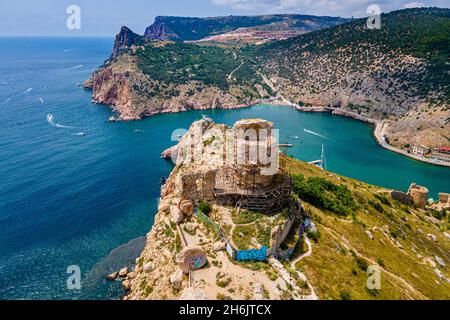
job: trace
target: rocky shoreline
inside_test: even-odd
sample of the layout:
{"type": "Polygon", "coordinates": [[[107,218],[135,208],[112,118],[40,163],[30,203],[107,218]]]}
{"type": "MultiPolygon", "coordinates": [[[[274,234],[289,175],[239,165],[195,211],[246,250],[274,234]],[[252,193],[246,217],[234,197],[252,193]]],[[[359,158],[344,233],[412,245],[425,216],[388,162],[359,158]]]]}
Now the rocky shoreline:
{"type": "Polygon", "coordinates": [[[405,151],[390,145],[387,143],[384,137],[384,133],[387,129],[387,125],[385,122],[365,117],[347,110],[339,108],[317,107],[309,108],[301,107],[297,107],[293,106],[298,110],[304,112],[317,112],[330,113],[333,115],[341,116],[364,122],[366,123],[375,125],[373,133],[374,137],[379,145],[385,149],[390,151],[407,157],[418,161],[433,165],[446,167],[450,167],[450,163],[440,162],[427,159],[422,157],[416,156],[405,151]]]}
{"type": "Polygon", "coordinates": [[[326,113],[330,113],[333,115],[345,117],[360,121],[366,123],[371,124],[375,126],[373,133],[374,137],[379,145],[389,151],[405,156],[414,160],[422,162],[433,165],[445,167],[450,167],[450,163],[440,162],[427,159],[422,157],[416,156],[405,151],[388,144],[384,138],[384,134],[388,127],[386,123],[382,121],[374,119],[369,118],[341,108],[336,108],[319,106],[307,107],[302,107],[288,101],[283,100],[278,103],[269,103],[275,105],[284,105],[292,107],[299,111],[303,112],[326,113]]]}
{"type": "Polygon", "coordinates": [[[440,162],[431,160],[408,153],[398,148],[392,146],[387,143],[384,137],[383,133],[386,128],[384,122],[380,121],[375,121],[376,126],[374,130],[374,136],[379,145],[388,150],[410,158],[418,161],[433,165],[445,167],[450,167],[450,163],[440,162]]]}

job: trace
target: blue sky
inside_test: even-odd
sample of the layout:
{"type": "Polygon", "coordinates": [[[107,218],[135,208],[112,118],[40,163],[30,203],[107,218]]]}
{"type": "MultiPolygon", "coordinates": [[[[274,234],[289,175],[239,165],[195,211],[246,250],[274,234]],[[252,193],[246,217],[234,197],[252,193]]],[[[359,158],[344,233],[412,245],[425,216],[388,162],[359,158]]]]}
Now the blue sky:
{"type": "Polygon", "coordinates": [[[127,25],[138,33],[143,33],[145,27],[152,23],[155,16],[160,15],[194,16],[245,15],[276,13],[294,13],[335,16],[360,17],[365,16],[367,8],[372,4],[378,4],[384,13],[386,12],[407,7],[430,6],[449,7],[449,0],[350,0],[127,0],[0,0],[0,36],[112,36],[117,33],[122,25],[127,25]],[[78,5],[81,10],[81,30],[69,30],[66,26],[66,21],[68,17],[66,10],[69,5],[78,5]]]}

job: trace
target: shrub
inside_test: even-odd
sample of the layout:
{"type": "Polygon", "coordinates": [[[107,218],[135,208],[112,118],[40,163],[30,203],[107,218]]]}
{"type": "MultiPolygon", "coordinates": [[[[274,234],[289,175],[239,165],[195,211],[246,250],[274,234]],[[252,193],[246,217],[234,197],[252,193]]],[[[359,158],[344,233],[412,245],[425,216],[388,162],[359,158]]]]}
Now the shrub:
{"type": "Polygon", "coordinates": [[[238,215],[235,210],[232,215],[232,219],[234,223],[238,225],[241,224],[248,224],[254,222],[260,218],[262,217],[261,213],[253,211],[247,210],[241,210],[238,215]]]}
{"type": "Polygon", "coordinates": [[[252,239],[254,239],[257,233],[256,228],[254,225],[247,225],[245,226],[236,226],[233,233],[232,237],[235,244],[240,250],[245,250],[250,249],[250,248],[252,244],[252,239]]]}
{"type": "Polygon", "coordinates": [[[377,297],[379,294],[379,290],[375,289],[370,289],[366,288],[369,294],[375,297],[377,297]]]}
{"type": "Polygon", "coordinates": [[[198,206],[198,210],[206,215],[209,215],[212,211],[212,206],[211,204],[207,202],[201,201],[198,206]]]}
{"type": "Polygon", "coordinates": [[[262,246],[267,246],[267,248],[270,244],[271,231],[271,227],[269,226],[263,226],[259,224],[258,224],[257,228],[258,236],[257,234],[257,239],[258,243],[262,246]]]}
{"type": "Polygon", "coordinates": [[[232,279],[229,277],[225,279],[217,279],[216,282],[217,286],[222,287],[220,288],[224,288],[226,287],[231,283],[232,279]]]}
{"type": "Polygon", "coordinates": [[[340,299],[343,300],[351,300],[351,298],[350,293],[349,293],[346,291],[341,291],[340,294],[340,299]]]}
{"type": "Polygon", "coordinates": [[[219,300],[232,300],[231,297],[228,296],[221,293],[218,293],[216,297],[218,301],[219,300]]]}
{"type": "Polygon", "coordinates": [[[382,205],[381,204],[381,203],[370,200],[369,201],[368,203],[376,210],[381,213],[384,213],[385,211],[382,205]]]}
{"type": "Polygon", "coordinates": [[[342,216],[347,216],[351,211],[356,209],[357,207],[356,203],[350,190],[344,185],[337,185],[328,180],[321,177],[311,177],[306,180],[303,175],[293,175],[292,180],[293,190],[300,198],[319,208],[328,210],[342,216]]]}
{"type": "Polygon", "coordinates": [[[318,232],[311,232],[311,231],[307,233],[308,238],[315,242],[315,243],[319,243],[318,242],[320,238],[321,237],[320,232],[316,231],[318,232]]]}
{"type": "Polygon", "coordinates": [[[383,204],[388,206],[391,207],[392,205],[388,198],[384,195],[378,194],[373,195],[383,204]]]}
{"type": "Polygon", "coordinates": [[[278,276],[276,272],[272,270],[271,271],[267,271],[267,275],[270,280],[273,281],[277,280],[278,278],[278,276]]]}
{"type": "Polygon", "coordinates": [[[362,271],[366,272],[369,266],[368,262],[363,258],[359,257],[356,258],[356,263],[359,269],[363,270],[362,271]]]}
{"type": "Polygon", "coordinates": [[[434,209],[431,211],[431,215],[435,218],[439,220],[441,220],[445,218],[447,216],[446,211],[445,209],[440,210],[442,211],[438,211],[434,209]]]}

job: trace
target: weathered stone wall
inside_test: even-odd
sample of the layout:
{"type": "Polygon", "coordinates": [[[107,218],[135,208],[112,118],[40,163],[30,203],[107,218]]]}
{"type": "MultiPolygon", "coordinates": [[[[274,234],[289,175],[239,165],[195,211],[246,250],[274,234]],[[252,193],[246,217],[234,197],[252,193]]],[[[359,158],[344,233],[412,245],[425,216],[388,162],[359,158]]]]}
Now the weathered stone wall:
{"type": "Polygon", "coordinates": [[[401,203],[408,204],[412,202],[413,201],[412,196],[404,192],[394,190],[394,191],[391,192],[391,197],[395,200],[399,201],[401,203]]]}
{"type": "Polygon", "coordinates": [[[439,203],[443,206],[448,208],[449,206],[450,208],[450,194],[446,193],[439,193],[439,203]]]}
{"type": "Polygon", "coordinates": [[[276,227],[272,229],[270,245],[271,252],[275,252],[280,246],[284,241],[288,235],[295,221],[295,216],[293,215],[287,220],[286,220],[284,224],[277,226],[276,227]]]}

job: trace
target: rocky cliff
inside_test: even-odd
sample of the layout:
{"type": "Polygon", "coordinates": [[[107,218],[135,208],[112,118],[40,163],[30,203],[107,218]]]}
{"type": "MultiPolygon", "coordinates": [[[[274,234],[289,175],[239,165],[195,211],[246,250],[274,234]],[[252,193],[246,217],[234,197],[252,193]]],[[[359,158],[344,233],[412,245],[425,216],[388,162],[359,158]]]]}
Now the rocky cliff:
{"type": "MultiPolygon", "coordinates": [[[[238,81],[231,77],[234,68],[235,73],[239,72],[240,61],[233,58],[232,52],[217,48],[207,48],[203,49],[194,45],[180,45],[169,42],[151,42],[141,46],[135,46],[128,49],[117,57],[108,61],[85,82],[84,87],[93,91],[93,103],[112,105],[119,120],[136,120],[156,114],[178,112],[196,109],[200,110],[209,109],[228,109],[239,108],[254,104],[262,97],[259,90],[250,82],[245,79],[238,81]],[[192,53],[201,63],[204,58],[205,64],[193,73],[189,67],[192,62],[190,57],[186,57],[186,48],[193,48],[192,53]],[[177,64],[173,63],[164,64],[168,54],[173,55],[172,59],[184,59],[177,64]],[[206,65],[211,62],[211,57],[217,60],[218,67],[206,65]],[[219,50],[223,55],[216,54],[215,50],[219,50]]],[[[117,39],[129,39],[126,32],[117,39]]]]}
{"type": "Polygon", "coordinates": [[[141,41],[143,37],[135,33],[130,29],[125,26],[123,26],[120,31],[116,36],[114,44],[112,58],[116,58],[121,54],[128,51],[132,46],[137,44],[141,41]]]}
{"type": "MultiPolygon", "coordinates": [[[[229,190],[229,195],[222,194],[219,200],[216,190],[225,184],[230,185],[231,181],[242,181],[237,184],[248,195],[254,192],[254,188],[275,188],[278,183],[282,183],[284,175],[279,172],[271,176],[264,176],[257,173],[261,165],[233,166],[236,172],[228,171],[228,162],[224,160],[223,148],[226,138],[234,137],[238,131],[245,128],[273,128],[271,123],[256,119],[240,121],[233,128],[203,120],[194,123],[177,146],[177,155],[174,159],[176,164],[169,178],[161,190],[161,201],[155,218],[155,224],[147,236],[147,245],[138,260],[134,272],[123,283],[128,292],[125,299],[279,299],[287,293],[287,286],[284,280],[276,275],[276,271],[268,262],[248,261],[246,264],[239,263],[225,250],[227,246],[226,241],[237,250],[258,249],[263,246],[276,250],[286,238],[301,212],[298,203],[290,199],[289,194],[281,196],[286,197],[287,203],[283,207],[269,211],[251,213],[246,211],[244,202],[242,205],[242,211],[224,203],[236,196],[229,190]],[[252,166],[254,179],[243,180],[243,175],[248,174],[246,166],[252,166]],[[194,215],[194,208],[196,207],[210,217],[207,219],[194,215]],[[250,181],[257,181],[250,185],[250,181]]],[[[308,288],[299,289],[296,295],[299,298],[308,292],[308,288]]],[[[286,272],[282,267],[280,272],[286,272]]]]}
{"type": "Polygon", "coordinates": [[[149,39],[156,40],[162,40],[164,41],[171,40],[175,41],[182,40],[178,34],[174,31],[165,23],[166,19],[163,17],[158,17],[160,16],[156,17],[154,23],[145,29],[144,36],[149,39]]]}

